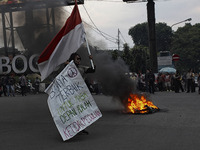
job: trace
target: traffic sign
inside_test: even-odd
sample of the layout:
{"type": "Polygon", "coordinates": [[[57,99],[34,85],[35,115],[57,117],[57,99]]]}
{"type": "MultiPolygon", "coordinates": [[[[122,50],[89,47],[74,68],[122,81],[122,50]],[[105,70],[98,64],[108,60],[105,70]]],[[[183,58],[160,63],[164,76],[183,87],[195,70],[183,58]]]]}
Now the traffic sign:
{"type": "Polygon", "coordinates": [[[174,61],[178,61],[180,58],[178,54],[173,54],[172,57],[173,62],[174,61]]]}

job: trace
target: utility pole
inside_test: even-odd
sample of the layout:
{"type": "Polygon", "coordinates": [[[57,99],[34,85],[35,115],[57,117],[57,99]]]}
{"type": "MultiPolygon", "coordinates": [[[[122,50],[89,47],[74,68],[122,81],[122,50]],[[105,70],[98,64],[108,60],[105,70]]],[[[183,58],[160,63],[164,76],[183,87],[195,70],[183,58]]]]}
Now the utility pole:
{"type": "Polygon", "coordinates": [[[120,41],[119,36],[120,32],[118,28],[118,38],[117,42],[118,46],[118,52],[120,49],[120,41]]]}
{"type": "MultiPolygon", "coordinates": [[[[148,22],[149,38],[149,42],[150,58],[150,66],[153,72],[156,73],[158,72],[157,57],[156,42],[155,25],[155,8],[154,6],[155,4],[153,0],[147,0],[147,18],[148,22]]],[[[125,2],[129,3],[134,2],[139,0],[122,0],[125,2]]]]}
{"type": "Polygon", "coordinates": [[[150,58],[150,66],[153,72],[156,73],[158,72],[157,57],[156,42],[155,25],[155,8],[154,6],[155,4],[153,0],[148,0],[147,7],[147,17],[148,21],[149,37],[149,42],[150,58]]]}

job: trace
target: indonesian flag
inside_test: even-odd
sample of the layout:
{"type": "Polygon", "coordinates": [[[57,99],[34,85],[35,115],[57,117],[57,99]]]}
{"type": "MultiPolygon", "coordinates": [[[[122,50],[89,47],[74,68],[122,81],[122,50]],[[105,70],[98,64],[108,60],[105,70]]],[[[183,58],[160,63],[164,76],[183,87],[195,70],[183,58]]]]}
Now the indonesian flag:
{"type": "Polygon", "coordinates": [[[54,71],[56,67],[63,63],[67,61],[71,54],[77,51],[80,46],[85,42],[85,31],[82,22],[79,12],[77,4],[75,0],[75,5],[70,17],[67,20],[65,24],[59,32],[43,51],[38,60],[38,67],[41,74],[41,80],[43,80],[47,77],[54,71]]]}

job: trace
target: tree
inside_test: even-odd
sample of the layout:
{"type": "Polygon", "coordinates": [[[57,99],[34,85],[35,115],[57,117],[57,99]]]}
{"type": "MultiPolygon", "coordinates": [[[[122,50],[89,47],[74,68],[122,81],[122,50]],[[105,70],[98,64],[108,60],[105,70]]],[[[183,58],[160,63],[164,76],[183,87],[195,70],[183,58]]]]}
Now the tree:
{"type": "Polygon", "coordinates": [[[130,49],[128,45],[129,44],[124,44],[124,48],[122,56],[122,58],[129,67],[130,71],[133,70],[131,68],[133,60],[132,57],[130,49]]]}
{"type": "Polygon", "coordinates": [[[147,46],[147,48],[149,44],[148,43],[148,25],[145,21],[145,23],[138,24],[135,26],[131,28],[130,28],[128,33],[132,38],[133,41],[135,45],[140,45],[147,46]]]}
{"type": "Polygon", "coordinates": [[[144,73],[145,73],[147,68],[149,68],[148,62],[149,58],[149,56],[147,52],[148,48],[147,50],[147,47],[143,46],[135,46],[132,50],[131,52],[133,60],[132,60],[133,62],[131,67],[133,71],[139,73],[139,72],[144,73]]]}
{"type": "MultiPolygon", "coordinates": [[[[170,49],[172,37],[172,30],[170,26],[169,25],[168,27],[166,23],[156,23],[156,37],[157,51],[169,51],[170,49]]],[[[138,46],[138,45],[142,45],[147,47],[149,46],[148,33],[148,26],[147,22],[139,24],[129,29],[129,33],[128,33],[132,38],[134,43],[138,46]]]]}
{"type": "Polygon", "coordinates": [[[145,72],[147,67],[149,67],[148,63],[149,61],[149,57],[148,48],[144,46],[134,46],[134,48],[130,49],[128,45],[126,44],[124,44],[124,49],[122,57],[126,64],[128,65],[131,72],[143,72],[143,73],[145,72]]]}
{"type": "Polygon", "coordinates": [[[112,56],[113,61],[114,60],[117,60],[119,55],[118,56],[118,52],[119,51],[115,50],[111,52],[112,56]]]}
{"type": "Polygon", "coordinates": [[[178,29],[174,34],[173,39],[171,52],[180,56],[180,60],[176,62],[176,68],[179,70],[183,72],[185,72],[190,69],[190,68],[195,70],[196,72],[200,71],[200,62],[199,64],[200,56],[200,23],[193,25],[193,26],[189,23],[182,27],[178,28],[178,29]]]}
{"type": "Polygon", "coordinates": [[[172,30],[170,26],[166,26],[168,25],[165,23],[157,23],[156,26],[156,35],[157,43],[156,41],[157,46],[157,50],[158,52],[161,51],[170,51],[172,39],[173,35],[172,30]]]}

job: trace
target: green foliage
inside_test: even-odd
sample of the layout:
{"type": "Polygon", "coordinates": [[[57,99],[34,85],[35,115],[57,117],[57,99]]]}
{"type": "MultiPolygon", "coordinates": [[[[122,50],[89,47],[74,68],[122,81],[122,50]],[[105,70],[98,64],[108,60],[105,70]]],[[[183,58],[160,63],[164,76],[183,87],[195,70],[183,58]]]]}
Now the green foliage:
{"type": "Polygon", "coordinates": [[[128,45],[126,43],[124,46],[124,52],[122,56],[122,57],[126,64],[130,65],[131,63],[132,58],[130,53],[130,49],[128,45]]]}
{"type": "Polygon", "coordinates": [[[132,69],[131,70],[132,62],[132,57],[129,46],[126,44],[124,44],[124,48],[122,56],[122,58],[129,67],[131,71],[132,69]]]}
{"type": "Polygon", "coordinates": [[[183,27],[179,28],[178,29],[174,34],[173,39],[171,52],[180,56],[180,60],[176,62],[176,68],[181,71],[184,72],[190,69],[191,68],[198,72],[200,71],[200,30],[200,25],[199,23],[192,26],[191,24],[187,24],[183,27]]]}
{"type": "Polygon", "coordinates": [[[133,69],[131,70],[138,73],[140,72],[145,73],[145,72],[147,68],[148,67],[150,67],[147,64],[147,60],[149,60],[149,56],[147,52],[148,48],[147,50],[147,47],[141,46],[135,46],[132,50],[131,52],[133,60],[131,69],[133,69]]]}
{"type": "Polygon", "coordinates": [[[172,37],[173,35],[172,30],[170,26],[166,26],[168,25],[165,23],[157,23],[156,26],[156,39],[157,49],[158,53],[160,51],[169,51],[171,46],[172,37]]]}
{"type": "Polygon", "coordinates": [[[143,74],[148,66],[149,68],[148,64],[149,58],[148,48],[144,46],[134,46],[134,48],[130,49],[128,45],[126,43],[124,46],[124,51],[122,57],[126,64],[128,65],[131,72],[143,72],[143,74]]]}
{"type": "Polygon", "coordinates": [[[117,50],[116,50],[112,51],[111,55],[112,53],[112,58],[113,60],[117,60],[118,56],[119,56],[117,50]]]}
{"type": "Polygon", "coordinates": [[[148,46],[148,25],[145,21],[145,23],[138,24],[135,26],[129,29],[129,30],[128,34],[132,37],[133,41],[135,44],[135,45],[139,45],[148,46]]]}
{"type": "MultiPolygon", "coordinates": [[[[156,36],[157,52],[162,51],[171,51],[172,54],[177,54],[180,56],[180,60],[175,62],[175,66],[179,71],[184,72],[189,71],[187,70],[192,69],[196,72],[200,72],[200,23],[194,24],[196,25],[191,25],[190,23],[186,24],[185,25],[184,27],[180,27],[176,32],[172,32],[172,29],[165,23],[157,23],[156,26],[156,36]]],[[[145,67],[148,68],[149,60],[148,45],[148,24],[146,23],[141,23],[129,29],[129,34],[132,38],[135,44],[134,48],[131,49],[126,47],[124,49],[124,53],[123,58],[128,65],[129,65],[131,70],[136,72],[140,70],[143,71],[145,67]],[[146,51],[145,54],[146,54],[146,58],[144,56],[144,51],[146,51]],[[144,59],[146,59],[147,60],[145,62],[144,59]]]]}
{"type": "MultiPolygon", "coordinates": [[[[156,27],[156,37],[157,51],[168,51],[170,50],[172,35],[172,31],[170,26],[166,26],[168,25],[165,23],[157,23],[155,29],[156,27]]],[[[138,45],[142,45],[147,47],[149,46],[148,33],[148,23],[146,22],[144,23],[138,24],[135,26],[129,29],[129,33],[128,33],[132,38],[134,43],[138,46],[138,45]]]]}

